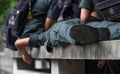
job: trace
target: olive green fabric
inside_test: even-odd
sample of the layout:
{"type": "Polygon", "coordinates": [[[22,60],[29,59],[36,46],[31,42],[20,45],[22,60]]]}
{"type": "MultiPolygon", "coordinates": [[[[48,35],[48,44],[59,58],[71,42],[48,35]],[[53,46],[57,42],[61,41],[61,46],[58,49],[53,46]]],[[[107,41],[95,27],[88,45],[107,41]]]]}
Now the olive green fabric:
{"type": "Polygon", "coordinates": [[[94,5],[92,0],[81,0],[81,3],[79,5],[80,8],[84,8],[88,9],[92,11],[94,9],[94,5]]]}
{"type": "MultiPolygon", "coordinates": [[[[75,25],[82,25],[79,19],[79,18],[75,19],[71,19],[59,22],[53,25],[48,31],[44,32],[41,34],[38,33],[38,34],[31,35],[30,37],[30,41],[29,45],[35,47],[42,45],[40,44],[45,45],[47,43],[49,47],[50,45],[48,44],[51,44],[51,46],[55,46],[60,45],[62,46],[64,44],[75,44],[75,40],[74,40],[69,36],[70,28],[75,25]]],[[[120,23],[116,22],[100,21],[91,21],[93,22],[89,22],[85,24],[88,25],[92,27],[99,28],[108,28],[110,32],[110,40],[119,39],[120,39],[120,23]]]]}
{"type": "Polygon", "coordinates": [[[41,33],[45,30],[43,29],[46,18],[50,18],[56,20],[58,18],[60,11],[61,7],[60,9],[58,0],[36,0],[35,4],[33,5],[32,10],[33,19],[28,22],[25,27],[21,37],[29,37],[31,34],[36,33],[37,33],[38,29],[40,33],[40,31],[41,29],[41,33]]]}

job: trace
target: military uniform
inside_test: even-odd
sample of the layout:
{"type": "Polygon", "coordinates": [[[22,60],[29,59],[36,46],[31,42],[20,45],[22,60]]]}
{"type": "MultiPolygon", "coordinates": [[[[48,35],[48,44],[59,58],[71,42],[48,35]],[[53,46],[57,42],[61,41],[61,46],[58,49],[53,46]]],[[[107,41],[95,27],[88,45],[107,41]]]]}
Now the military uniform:
{"type": "MultiPolygon", "coordinates": [[[[75,40],[71,38],[69,34],[70,30],[71,27],[75,25],[81,25],[79,18],[77,19],[72,19],[60,22],[59,22],[55,24],[47,31],[41,34],[37,34],[33,35],[30,36],[30,41],[29,45],[35,47],[43,45],[47,43],[48,45],[50,44],[52,46],[60,46],[58,45],[62,46],[66,44],[68,45],[69,44],[75,44],[75,40]]],[[[90,22],[85,25],[87,25],[97,28],[108,28],[110,31],[110,39],[120,39],[120,23],[114,22],[102,21],[100,22],[90,22]]]]}
{"type": "Polygon", "coordinates": [[[60,4],[59,0],[36,0],[35,4],[33,5],[32,10],[33,19],[28,22],[25,27],[21,37],[29,37],[31,34],[41,32],[41,33],[44,31],[44,27],[43,29],[45,22],[45,21],[47,17],[55,20],[58,18],[60,11],[61,7],[60,6],[61,2],[60,4]]]}
{"type": "Polygon", "coordinates": [[[105,0],[81,0],[81,3],[79,5],[80,8],[84,8],[89,10],[92,11],[95,9],[95,5],[100,2],[105,0]]]}
{"type": "Polygon", "coordinates": [[[79,5],[80,8],[84,8],[92,11],[94,9],[94,5],[92,0],[81,0],[81,3],[79,5]]]}

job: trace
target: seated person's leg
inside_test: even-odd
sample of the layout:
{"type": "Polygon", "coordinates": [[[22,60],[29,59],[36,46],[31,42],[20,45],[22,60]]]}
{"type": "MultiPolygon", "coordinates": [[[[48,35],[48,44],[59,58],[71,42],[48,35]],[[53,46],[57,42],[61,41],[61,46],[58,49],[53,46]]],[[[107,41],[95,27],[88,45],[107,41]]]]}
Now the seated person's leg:
{"type": "Polygon", "coordinates": [[[29,40],[30,44],[29,45],[33,47],[36,47],[36,45],[39,46],[41,46],[41,42],[42,44],[48,42],[48,44],[51,44],[51,46],[55,46],[60,45],[61,47],[61,43],[74,44],[75,44],[75,42],[79,43],[80,44],[88,44],[100,41],[108,40],[109,38],[109,34],[110,34],[108,29],[106,28],[94,28],[90,26],[86,25],[80,25],[80,22],[78,26],[78,23],[77,25],[72,22],[74,24],[72,25],[68,25],[71,23],[66,22],[68,23],[62,23],[53,25],[52,28],[45,32],[41,34],[37,35],[31,35],[30,38],[30,42],[29,40]]]}

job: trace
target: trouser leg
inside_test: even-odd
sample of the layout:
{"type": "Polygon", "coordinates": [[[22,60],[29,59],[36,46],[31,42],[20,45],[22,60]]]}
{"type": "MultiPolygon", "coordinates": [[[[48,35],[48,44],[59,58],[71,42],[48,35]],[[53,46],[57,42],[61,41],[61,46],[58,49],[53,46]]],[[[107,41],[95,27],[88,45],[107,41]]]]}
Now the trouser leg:
{"type": "Polygon", "coordinates": [[[72,39],[69,34],[70,30],[70,28],[74,25],[70,25],[66,24],[62,26],[60,25],[61,26],[57,26],[60,24],[57,25],[51,29],[52,30],[48,33],[49,35],[49,42],[50,42],[52,46],[65,46],[69,44],[75,44],[75,40],[72,39]]]}
{"type": "MultiPolygon", "coordinates": [[[[65,21],[56,24],[51,27],[53,28],[51,28],[47,31],[41,34],[39,34],[32,36],[33,38],[31,38],[34,44],[35,42],[37,46],[42,45],[40,44],[44,45],[59,46],[59,45],[62,46],[70,44],[75,44],[75,40],[74,39],[70,37],[70,30],[72,26],[77,25],[79,24],[80,26],[80,24],[79,19],[75,20],[73,19],[72,21],[70,20],[63,22],[65,21]],[[35,36],[37,38],[34,38],[35,36]]],[[[91,22],[86,24],[95,28],[108,28],[110,32],[110,39],[114,39],[118,38],[119,40],[120,34],[120,23],[112,22],[102,21],[104,22],[91,22]]],[[[86,31],[88,32],[87,34],[90,32],[86,31]]],[[[87,30],[86,28],[85,30],[87,30]]]]}
{"type": "Polygon", "coordinates": [[[120,39],[120,23],[118,22],[110,22],[106,21],[103,21],[99,22],[91,22],[87,23],[87,25],[97,28],[108,28],[110,32],[110,40],[119,39],[120,39]]]}
{"type": "Polygon", "coordinates": [[[40,34],[35,34],[30,36],[30,40],[29,45],[33,47],[35,47],[43,45],[48,46],[46,45],[51,46],[65,46],[69,44],[75,44],[75,40],[72,39],[69,34],[70,30],[70,29],[72,26],[80,24],[80,23],[79,19],[73,19],[72,21],[70,20],[65,21],[54,24],[49,30],[40,34]]]}

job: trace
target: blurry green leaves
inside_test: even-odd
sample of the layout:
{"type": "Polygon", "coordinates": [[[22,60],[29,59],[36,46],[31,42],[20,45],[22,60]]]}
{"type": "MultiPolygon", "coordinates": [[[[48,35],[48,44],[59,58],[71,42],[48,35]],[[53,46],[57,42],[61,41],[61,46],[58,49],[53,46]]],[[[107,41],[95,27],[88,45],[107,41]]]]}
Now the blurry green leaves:
{"type": "Polygon", "coordinates": [[[1,26],[3,22],[4,16],[6,13],[7,12],[16,5],[16,3],[20,0],[0,0],[0,39],[1,37],[1,26]]]}
{"type": "Polygon", "coordinates": [[[0,25],[1,25],[4,18],[5,13],[15,6],[16,4],[19,0],[0,0],[0,25]]]}
{"type": "Polygon", "coordinates": [[[10,9],[15,6],[18,1],[19,0],[0,0],[0,15],[4,14],[4,13],[10,9]]]}
{"type": "Polygon", "coordinates": [[[11,1],[9,0],[0,0],[0,15],[4,13],[5,13],[5,11],[9,8],[11,1]]]}

